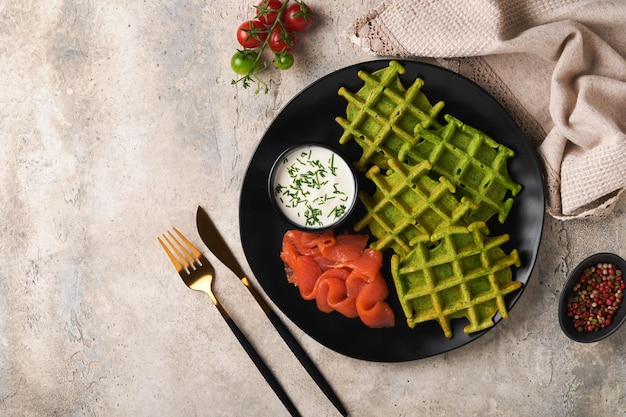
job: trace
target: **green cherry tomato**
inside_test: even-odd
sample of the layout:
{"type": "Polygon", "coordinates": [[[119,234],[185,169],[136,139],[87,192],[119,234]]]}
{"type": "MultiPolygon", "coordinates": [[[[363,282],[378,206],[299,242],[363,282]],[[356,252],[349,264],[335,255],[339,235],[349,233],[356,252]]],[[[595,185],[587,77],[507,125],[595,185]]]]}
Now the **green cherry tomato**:
{"type": "Polygon", "coordinates": [[[281,70],[286,70],[292,67],[294,63],[294,57],[291,53],[287,52],[283,52],[276,55],[275,56],[273,60],[275,67],[281,70]]]}
{"type": "Polygon", "coordinates": [[[245,75],[253,73],[257,66],[258,66],[258,62],[254,63],[258,55],[256,52],[250,51],[238,51],[231,57],[231,67],[236,74],[245,75]]]}

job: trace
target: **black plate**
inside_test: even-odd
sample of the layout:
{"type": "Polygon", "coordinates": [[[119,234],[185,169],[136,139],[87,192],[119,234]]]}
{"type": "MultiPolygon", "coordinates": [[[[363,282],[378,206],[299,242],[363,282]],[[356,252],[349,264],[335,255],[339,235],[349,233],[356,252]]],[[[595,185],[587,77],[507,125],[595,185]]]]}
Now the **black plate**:
{"type": "MultiPolygon", "coordinates": [[[[315,302],[302,300],[297,288],[287,282],[283,264],[279,257],[283,234],[290,227],[275,213],[267,193],[267,180],[274,161],[285,149],[299,143],[316,142],[327,144],[348,159],[357,161],[361,149],[353,142],[343,146],[337,142],[343,131],[334,118],[345,115],[347,103],[337,92],[342,85],[355,93],[364,83],[357,76],[358,70],[373,71],[388,66],[389,60],[379,60],[359,64],[336,71],[318,80],[304,90],[286,105],[267,130],[252,158],[243,183],[240,202],[240,231],[244,251],[252,271],[268,296],[297,326],[326,347],[351,357],[370,361],[395,362],[419,359],[442,353],[469,343],[484,334],[487,330],[469,335],[464,333],[465,319],[452,320],[454,337],[448,340],[436,322],[423,323],[411,329],[407,326],[388,270],[383,271],[389,285],[390,295],[387,300],[395,311],[398,324],[392,329],[369,329],[357,319],[348,319],[337,313],[326,314],[317,310],[315,302]]],[[[450,71],[431,65],[410,61],[398,61],[407,69],[401,80],[407,88],[418,76],[425,80],[423,90],[432,102],[443,100],[445,105],[442,115],[448,113],[477,128],[514,150],[516,155],[509,163],[509,172],[514,180],[523,186],[505,223],[500,225],[495,217],[489,223],[491,235],[510,233],[511,239],[504,248],[507,253],[513,248],[518,249],[522,265],[513,269],[514,279],[526,285],[536,260],[544,219],[544,190],[539,165],[533,149],[517,125],[495,99],[471,81],[450,71]]],[[[514,305],[525,287],[509,296],[506,301],[509,309],[514,305]]],[[[345,222],[343,228],[350,230],[358,217],[345,222]]],[[[502,318],[496,314],[495,322],[502,318]]]]}

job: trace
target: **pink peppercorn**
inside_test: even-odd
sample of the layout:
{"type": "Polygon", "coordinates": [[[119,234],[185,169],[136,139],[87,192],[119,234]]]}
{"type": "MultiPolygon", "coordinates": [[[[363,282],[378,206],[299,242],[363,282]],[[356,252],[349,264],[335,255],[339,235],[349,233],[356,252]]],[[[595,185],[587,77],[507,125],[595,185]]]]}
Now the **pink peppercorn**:
{"type": "Polygon", "coordinates": [[[567,316],[571,318],[574,327],[580,332],[591,332],[605,328],[611,324],[614,315],[620,305],[624,295],[623,291],[626,287],[622,277],[623,273],[615,264],[607,263],[599,263],[594,266],[585,269],[569,296],[567,304],[567,316]]]}

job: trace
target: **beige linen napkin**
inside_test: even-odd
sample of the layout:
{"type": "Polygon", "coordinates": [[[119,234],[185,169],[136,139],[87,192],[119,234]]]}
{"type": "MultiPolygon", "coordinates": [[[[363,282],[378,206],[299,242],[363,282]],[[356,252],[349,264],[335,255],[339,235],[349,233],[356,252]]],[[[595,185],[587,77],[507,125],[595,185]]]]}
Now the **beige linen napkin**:
{"type": "Polygon", "coordinates": [[[587,217],[602,218],[610,213],[626,185],[626,41],[626,1],[617,2],[581,0],[384,0],[380,6],[354,22],[349,31],[353,41],[369,52],[382,56],[438,58],[437,62],[472,79],[492,93],[509,111],[535,146],[544,166],[548,197],[548,212],[556,218],[567,219],[587,217]]]}

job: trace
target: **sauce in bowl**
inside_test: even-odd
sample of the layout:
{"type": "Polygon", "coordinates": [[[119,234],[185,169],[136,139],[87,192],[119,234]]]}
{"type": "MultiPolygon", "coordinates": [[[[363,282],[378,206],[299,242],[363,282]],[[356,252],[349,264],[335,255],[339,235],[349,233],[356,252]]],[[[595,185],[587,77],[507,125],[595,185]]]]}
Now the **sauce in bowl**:
{"type": "Polygon", "coordinates": [[[270,195],[280,213],[291,223],[295,226],[302,229],[328,229],[337,226],[347,218],[355,204],[358,189],[356,177],[353,170],[346,160],[328,147],[312,144],[308,144],[291,148],[281,155],[275,163],[270,178],[270,195]]]}

